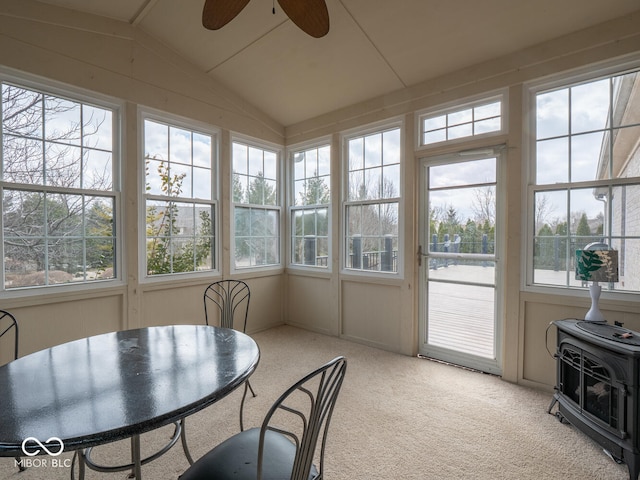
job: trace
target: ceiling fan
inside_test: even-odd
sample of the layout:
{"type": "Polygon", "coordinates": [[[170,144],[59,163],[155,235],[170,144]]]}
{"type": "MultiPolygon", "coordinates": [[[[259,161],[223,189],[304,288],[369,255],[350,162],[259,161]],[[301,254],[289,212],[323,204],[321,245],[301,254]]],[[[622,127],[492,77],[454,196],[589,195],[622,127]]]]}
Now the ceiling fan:
{"type": "MultiPolygon", "coordinates": [[[[329,17],[325,0],[277,0],[283,10],[292,21],[301,29],[306,33],[316,38],[319,38],[327,34],[329,30],[329,17]]],[[[205,28],[212,30],[220,29],[238,15],[243,8],[249,3],[249,0],[205,0],[202,21],[205,28]]],[[[273,11],[275,14],[275,7],[273,11]]]]}

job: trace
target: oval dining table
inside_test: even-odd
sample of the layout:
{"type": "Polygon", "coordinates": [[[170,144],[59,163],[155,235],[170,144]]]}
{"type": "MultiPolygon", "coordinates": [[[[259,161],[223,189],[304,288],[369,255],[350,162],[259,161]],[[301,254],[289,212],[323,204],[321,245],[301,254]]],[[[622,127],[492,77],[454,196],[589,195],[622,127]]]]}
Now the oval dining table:
{"type": "MultiPolygon", "coordinates": [[[[79,451],[79,476],[83,478],[87,449],[126,438],[132,438],[132,470],[137,479],[141,480],[140,434],[174,423],[179,426],[184,418],[216,402],[244,383],[257,367],[260,356],[259,348],[252,338],[239,331],[207,325],[170,325],[127,330],[93,336],[58,345],[27,355],[0,367],[0,457],[19,457],[58,454],[62,451],[79,451]]],[[[183,439],[186,455],[190,457],[183,439]]]]}

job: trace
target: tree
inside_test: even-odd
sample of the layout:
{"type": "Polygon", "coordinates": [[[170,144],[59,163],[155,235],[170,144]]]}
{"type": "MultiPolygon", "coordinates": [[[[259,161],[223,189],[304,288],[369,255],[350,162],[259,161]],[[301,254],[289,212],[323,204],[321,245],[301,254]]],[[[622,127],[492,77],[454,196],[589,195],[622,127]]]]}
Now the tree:
{"type": "Polygon", "coordinates": [[[536,194],[535,199],[535,223],[534,227],[537,232],[545,223],[550,223],[550,216],[554,213],[555,209],[549,198],[546,194],[542,193],[543,194],[536,194]]]}
{"type": "Polygon", "coordinates": [[[555,227],[555,234],[561,236],[566,237],[568,230],[567,223],[565,222],[558,222],[555,227]]]}
{"type": "MultiPolygon", "coordinates": [[[[100,275],[104,278],[105,273],[108,269],[113,267],[114,257],[114,247],[113,242],[114,236],[113,213],[113,207],[106,201],[99,199],[94,199],[88,209],[86,224],[87,234],[87,254],[86,256],[87,268],[95,268],[100,275]]],[[[113,272],[111,272],[110,278],[113,276],[113,272]]]]}
{"type": "Polygon", "coordinates": [[[245,193],[238,174],[234,172],[232,179],[232,196],[233,202],[238,203],[242,203],[245,199],[245,193]]]}
{"type": "Polygon", "coordinates": [[[272,182],[265,178],[261,171],[248,185],[245,201],[246,206],[237,206],[234,214],[236,246],[235,244],[236,261],[247,257],[257,264],[269,264],[278,262],[278,245],[274,243],[278,236],[278,223],[271,210],[263,208],[255,208],[251,206],[262,207],[272,205],[277,205],[277,191],[272,182]]]}
{"type": "Polygon", "coordinates": [[[477,223],[470,219],[469,219],[465,225],[463,234],[464,242],[462,245],[461,253],[481,253],[482,231],[478,227],[477,223]]]}
{"type": "Polygon", "coordinates": [[[555,244],[557,240],[554,236],[553,229],[546,223],[539,229],[537,237],[535,240],[534,248],[535,268],[551,268],[553,265],[554,252],[555,244]]]}
{"type": "Polygon", "coordinates": [[[598,212],[596,216],[597,225],[594,234],[600,236],[603,234],[604,228],[604,216],[602,212],[598,212]]]}
{"type": "Polygon", "coordinates": [[[587,240],[592,234],[587,218],[586,213],[582,213],[576,229],[576,233],[579,242],[582,241],[587,240]]]}
{"type": "Polygon", "coordinates": [[[444,241],[444,235],[448,234],[450,239],[452,239],[454,234],[462,232],[456,209],[452,206],[445,207],[446,209],[444,220],[440,223],[438,232],[439,234],[440,240],[444,241]]]}
{"type": "MultiPolygon", "coordinates": [[[[369,261],[368,256],[374,257],[387,248],[385,244],[391,235],[392,250],[397,250],[398,218],[398,202],[394,199],[398,197],[397,185],[390,179],[382,176],[382,171],[375,173],[376,169],[367,174],[367,183],[364,179],[364,173],[360,171],[350,172],[348,185],[349,189],[349,199],[357,203],[349,206],[347,218],[348,223],[347,230],[351,239],[358,238],[358,250],[361,254],[362,265],[365,265],[364,260],[369,261]]],[[[367,268],[376,269],[379,265],[375,260],[371,260],[367,268]]],[[[354,260],[357,266],[359,260],[354,260]]]]}
{"type": "MultiPolygon", "coordinates": [[[[110,169],[92,170],[84,165],[80,145],[89,149],[98,142],[100,127],[107,121],[109,111],[11,85],[5,83],[2,88],[3,179],[17,186],[4,188],[3,207],[5,270],[17,274],[12,277],[12,286],[23,286],[21,279],[30,274],[32,285],[47,283],[44,274],[58,268],[74,274],[80,267],[86,279],[85,258],[95,257],[94,242],[88,241],[84,244],[83,218],[91,215],[90,209],[82,194],[53,193],[49,187],[78,188],[111,191],[112,179],[110,169]],[[41,186],[41,191],[23,189],[20,185],[41,186]],[[39,281],[33,274],[38,274],[39,281]]],[[[104,210],[105,216],[93,218],[110,224],[113,216],[111,211],[104,210]]],[[[111,241],[111,251],[103,258],[113,263],[113,245],[111,241]]],[[[103,244],[100,248],[104,251],[107,247],[103,244]]]]}
{"type": "MultiPolygon", "coordinates": [[[[189,272],[195,271],[212,253],[212,227],[210,215],[206,210],[198,213],[200,221],[199,226],[192,236],[181,236],[178,221],[181,214],[177,201],[169,200],[164,203],[164,208],[153,204],[147,206],[146,214],[147,256],[147,271],[149,275],[189,272]]],[[[161,191],[164,196],[171,197],[178,197],[182,190],[182,183],[186,174],[171,175],[168,166],[161,160],[158,165],[158,173],[161,183],[161,191]]],[[[150,184],[145,187],[150,191],[150,184]]],[[[147,157],[147,170],[149,164],[147,157]]]]}
{"type": "Polygon", "coordinates": [[[491,225],[495,225],[496,200],[495,195],[495,187],[490,186],[479,188],[475,188],[473,191],[472,208],[475,216],[475,220],[479,223],[487,223],[491,225]]]}
{"type": "Polygon", "coordinates": [[[295,257],[296,261],[302,262],[305,257],[305,248],[310,248],[313,244],[313,251],[308,253],[314,258],[328,255],[328,243],[317,237],[327,237],[329,228],[328,212],[327,208],[318,208],[317,205],[325,205],[330,203],[330,190],[325,182],[325,178],[318,176],[315,170],[313,176],[306,179],[303,185],[303,190],[299,193],[300,199],[300,205],[309,206],[310,208],[296,211],[296,218],[293,222],[294,235],[299,238],[294,241],[295,257]],[[305,238],[310,236],[316,237],[313,242],[308,244],[305,238]]]}
{"type": "Polygon", "coordinates": [[[307,178],[304,183],[304,191],[300,193],[301,205],[309,205],[326,204],[330,203],[330,189],[326,184],[324,178],[318,176],[317,171],[315,171],[312,177],[307,178]]]}
{"type": "Polygon", "coordinates": [[[274,187],[264,176],[263,172],[258,172],[258,174],[249,185],[247,195],[247,200],[249,204],[260,205],[276,205],[277,197],[277,193],[274,187]]]}

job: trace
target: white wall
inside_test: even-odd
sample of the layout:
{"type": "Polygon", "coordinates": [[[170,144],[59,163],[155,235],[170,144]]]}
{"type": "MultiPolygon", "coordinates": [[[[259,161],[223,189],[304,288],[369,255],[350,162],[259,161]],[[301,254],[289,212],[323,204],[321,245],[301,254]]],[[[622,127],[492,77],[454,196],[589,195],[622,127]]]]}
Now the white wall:
{"type": "MultiPolygon", "coordinates": [[[[67,11],[26,1],[0,3],[0,67],[17,71],[123,100],[124,104],[123,166],[122,170],[123,186],[125,262],[125,284],[86,292],[62,295],[47,293],[21,298],[0,297],[0,308],[11,310],[19,320],[21,331],[21,355],[52,345],[94,334],[142,326],[176,323],[204,323],[202,295],[207,284],[220,278],[213,277],[197,280],[173,280],[168,283],[147,283],[138,277],[139,148],[137,111],[139,106],[149,107],[222,128],[220,154],[222,175],[230,179],[230,135],[235,131],[280,145],[284,145],[284,128],[133,27],[123,23],[67,11]]],[[[253,290],[248,331],[255,331],[283,324],[283,277],[281,269],[257,275],[234,275],[246,280],[253,290]]],[[[224,237],[221,271],[225,278],[230,276],[229,239],[224,237]]],[[[229,232],[230,207],[224,200],[220,209],[222,231],[229,232]]],[[[222,198],[228,198],[228,182],[223,187],[222,198]]]]}
{"type": "MultiPolygon", "coordinates": [[[[288,272],[288,284],[299,283],[301,288],[288,298],[288,323],[303,324],[304,305],[317,288],[325,290],[337,302],[323,307],[337,316],[337,324],[317,323],[318,330],[335,329],[344,337],[407,354],[415,354],[417,350],[418,270],[415,258],[418,242],[416,198],[418,185],[416,165],[423,152],[416,150],[412,120],[414,112],[454,101],[504,89],[508,92],[508,133],[504,137],[490,140],[486,145],[507,144],[506,191],[506,212],[507,222],[502,241],[506,247],[504,259],[506,263],[504,286],[503,379],[531,386],[551,389],[555,382],[555,360],[547,353],[546,340],[552,352],[555,344],[555,329],[546,330],[551,321],[569,317],[581,318],[591,304],[587,296],[548,295],[527,291],[523,286],[523,216],[525,212],[522,178],[525,167],[527,134],[523,121],[528,112],[524,110],[527,82],[612,60],[616,58],[640,57],[640,10],[634,14],[490,61],[468,67],[462,70],[298,124],[286,128],[287,144],[301,143],[315,137],[334,135],[341,131],[403,115],[407,122],[403,186],[405,198],[405,235],[404,278],[386,281],[355,279],[340,272],[339,265],[335,262],[333,272],[321,280],[314,278],[300,279],[306,275],[298,270],[288,272]]],[[[600,307],[610,321],[623,321],[628,328],[640,330],[640,301],[614,301],[603,299],[600,307]]],[[[446,154],[455,151],[445,147],[428,155],[446,154]]],[[[335,246],[342,240],[334,236],[335,246]]],[[[340,224],[334,221],[334,228],[339,230],[340,224]]]]}
{"type": "MultiPolygon", "coordinates": [[[[235,131],[278,144],[294,144],[322,136],[332,137],[333,151],[340,151],[339,134],[343,130],[394,117],[403,118],[406,127],[404,177],[403,278],[385,280],[364,278],[341,273],[338,257],[334,252],[331,271],[319,274],[292,269],[247,278],[253,292],[250,332],[285,322],[406,354],[417,353],[418,270],[413,258],[417,247],[417,161],[421,153],[414,151],[414,111],[506,87],[509,93],[509,133],[499,140],[507,143],[507,225],[503,240],[506,246],[504,379],[547,389],[554,383],[554,362],[545,349],[545,332],[551,320],[583,314],[588,306],[588,298],[549,296],[523,291],[522,284],[522,179],[524,155],[523,98],[527,81],[640,51],[640,12],[498,59],[473,66],[436,79],[286,128],[281,126],[131,26],[82,14],[64,15],[61,10],[28,1],[0,3],[0,65],[5,66],[125,100],[124,164],[126,232],[126,285],[85,294],[62,296],[44,294],[30,299],[0,299],[0,308],[12,308],[23,325],[23,354],[56,343],[104,331],[156,324],[200,322],[203,281],[186,281],[149,285],[137,277],[137,254],[138,230],[137,106],[144,105],[222,128],[222,176],[230,177],[230,132],[235,131]]],[[[613,319],[624,321],[628,327],[640,330],[640,303],[603,302],[602,308],[613,319]]],[[[340,245],[340,204],[334,201],[332,237],[335,252],[340,245]]],[[[223,185],[222,230],[229,231],[229,183],[223,185]]],[[[223,275],[230,274],[229,239],[223,236],[223,275]]],[[[334,174],[332,191],[340,191],[340,178],[334,174]]],[[[333,171],[342,171],[336,155],[333,171]]],[[[552,331],[549,344],[556,342],[552,331]]]]}

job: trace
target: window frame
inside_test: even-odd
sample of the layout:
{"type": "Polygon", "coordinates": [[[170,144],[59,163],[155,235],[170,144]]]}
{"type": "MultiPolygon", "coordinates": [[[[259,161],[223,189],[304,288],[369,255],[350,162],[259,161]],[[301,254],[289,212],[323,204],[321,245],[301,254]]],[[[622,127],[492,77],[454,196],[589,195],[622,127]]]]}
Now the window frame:
{"type": "MultiPolygon", "coordinates": [[[[521,217],[527,221],[522,224],[523,240],[523,247],[521,285],[523,291],[534,293],[579,297],[589,297],[589,292],[587,286],[558,285],[534,282],[534,258],[535,238],[539,236],[535,230],[535,194],[542,192],[565,192],[570,196],[572,190],[598,187],[603,188],[614,188],[631,185],[640,186],[640,177],[620,177],[601,180],[573,181],[569,180],[557,183],[536,184],[537,124],[537,94],[550,92],[612,78],[636,71],[640,74],[640,61],[637,57],[626,61],[618,59],[584,67],[571,72],[566,72],[547,78],[525,83],[523,87],[523,111],[526,112],[523,119],[523,146],[522,203],[523,212],[521,217]]],[[[603,297],[624,301],[635,301],[635,297],[640,297],[640,292],[625,290],[603,288],[602,293],[603,297]]],[[[609,238],[635,238],[635,235],[613,235],[609,233],[609,238]]],[[[565,135],[569,140],[584,133],[580,132],[570,132],[565,135]]],[[[609,132],[621,127],[611,127],[608,123],[602,131],[609,132]]],[[[604,230],[607,231],[607,225],[603,225],[604,230]]],[[[609,214],[611,208],[608,204],[609,214]]]]}
{"type": "MultiPolygon", "coordinates": [[[[126,269],[123,234],[123,213],[122,204],[123,186],[121,173],[122,167],[122,141],[124,101],[113,97],[53,80],[13,70],[7,67],[0,66],[0,84],[9,84],[22,88],[89,107],[92,106],[111,111],[111,131],[112,135],[111,164],[112,186],[110,190],[94,190],[81,187],[61,187],[42,185],[34,187],[6,182],[0,175],[0,197],[6,188],[16,184],[17,189],[35,192],[66,193],[82,195],[97,195],[111,198],[113,203],[113,211],[112,215],[114,244],[114,258],[113,263],[114,277],[105,279],[20,287],[7,289],[5,285],[4,242],[4,228],[0,229],[0,249],[2,253],[2,281],[0,287],[0,298],[19,298],[36,296],[57,295],[64,293],[75,293],[122,286],[126,277],[126,269]]],[[[0,140],[1,142],[4,130],[0,127],[0,140]]],[[[0,161],[0,168],[3,168],[3,161],[0,161]]],[[[0,117],[3,112],[0,107],[0,117]]],[[[4,150],[0,154],[4,156],[4,150]]]]}
{"type": "Polygon", "coordinates": [[[404,235],[405,183],[404,176],[406,160],[405,140],[406,136],[404,116],[368,125],[342,132],[340,136],[340,141],[342,156],[342,181],[340,218],[340,251],[341,255],[340,264],[340,272],[345,275],[392,280],[400,280],[404,278],[405,239],[404,235]],[[349,142],[353,139],[378,134],[397,129],[399,133],[399,191],[397,196],[389,199],[380,198],[361,201],[349,200],[349,142]],[[396,271],[369,270],[364,268],[358,269],[347,267],[347,260],[349,256],[348,233],[348,208],[354,206],[372,204],[397,204],[398,220],[396,271]]]}
{"type": "Polygon", "coordinates": [[[509,126],[508,111],[508,94],[505,88],[496,91],[488,92],[462,99],[456,100],[425,109],[420,110],[415,112],[415,147],[416,151],[435,149],[439,147],[461,144],[467,144],[471,142],[506,135],[509,126]],[[470,108],[480,107],[489,104],[493,103],[500,100],[500,114],[501,126],[499,130],[459,137],[452,139],[446,139],[438,142],[428,143],[424,143],[423,121],[428,118],[440,115],[451,115],[470,108]]]}
{"type": "Polygon", "coordinates": [[[153,283],[174,282],[178,279],[187,280],[220,275],[221,269],[221,250],[220,181],[220,172],[219,153],[221,138],[221,130],[206,123],[147,107],[138,106],[138,140],[139,156],[138,160],[139,174],[138,190],[139,194],[139,252],[138,259],[139,277],[142,283],[153,283]],[[194,197],[173,197],[167,196],[163,198],[175,198],[188,203],[201,203],[210,205],[213,212],[212,231],[213,240],[215,244],[213,248],[212,268],[207,270],[183,272],[177,272],[149,275],[147,267],[147,253],[146,214],[147,200],[161,200],[162,195],[146,194],[145,154],[145,124],[146,120],[204,135],[210,136],[212,141],[211,154],[211,199],[205,199],[194,197]]]}
{"type": "MultiPolygon", "coordinates": [[[[289,230],[287,237],[288,242],[287,247],[287,265],[289,268],[321,273],[330,273],[332,269],[333,247],[332,237],[333,227],[333,220],[332,209],[334,194],[332,190],[332,178],[333,174],[332,167],[334,154],[331,138],[327,137],[323,138],[318,138],[311,141],[289,146],[286,150],[288,180],[287,213],[287,219],[286,224],[289,230]],[[328,176],[329,199],[329,203],[324,204],[296,205],[295,198],[296,193],[295,184],[295,165],[294,158],[296,153],[303,152],[314,149],[326,148],[329,150],[329,172],[328,176]],[[327,265],[307,265],[303,263],[294,262],[295,228],[294,215],[296,211],[314,210],[319,208],[326,208],[328,225],[327,234],[327,265]]],[[[315,177],[305,177],[306,182],[309,178],[315,177]]]]}
{"type": "Polygon", "coordinates": [[[285,227],[284,213],[285,209],[283,205],[284,201],[283,163],[284,147],[279,145],[237,133],[232,133],[230,141],[229,168],[228,180],[230,186],[228,199],[229,203],[230,233],[229,237],[230,245],[230,255],[229,260],[231,274],[237,274],[263,272],[283,271],[286,260],[284,256],[285,241],[283,241],[283,234],[285,227]],[[264,205],[235,202],[233,197],[234,155],[233,151],[235,143],[275,154],[276,158],[276,205],[264,205]],[[237,208],[246,208],[268,212],[275,212],[278,220],[277,241],[278,262],[273,264],[238,266],[236,262],[236,229],[235,214],[237,208]]]}

